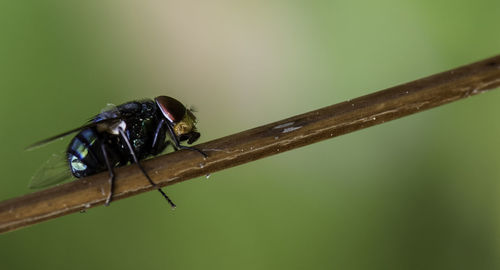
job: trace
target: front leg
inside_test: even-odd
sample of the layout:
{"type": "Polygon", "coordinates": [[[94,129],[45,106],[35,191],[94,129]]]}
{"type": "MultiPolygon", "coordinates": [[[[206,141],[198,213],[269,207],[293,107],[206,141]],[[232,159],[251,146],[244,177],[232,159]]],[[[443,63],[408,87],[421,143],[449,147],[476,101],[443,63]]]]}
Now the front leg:
{"type": "Polygon", "coordinates": [[[164,119],[161,119],[156,128],[153,139],[152,146],[153,151],[157,150],[154,148],[159,147],[159,138],[161,130],[162,127],[165,121],[164,119]]]}
{"type": "Polygon", "coordinates": [[[174,143],[174,147],[176,150],[180,149],[184,149],[194,151],[196,151],[202,155],[203,155],[204,158],[207,158],[208,156],[207,154],[200,150],[194,147],[185,146],[181,145],[179,140],[174,131],[172,126],[168,123],[167,122],[167,126],[169,130],[170,136],[174,143]]]}

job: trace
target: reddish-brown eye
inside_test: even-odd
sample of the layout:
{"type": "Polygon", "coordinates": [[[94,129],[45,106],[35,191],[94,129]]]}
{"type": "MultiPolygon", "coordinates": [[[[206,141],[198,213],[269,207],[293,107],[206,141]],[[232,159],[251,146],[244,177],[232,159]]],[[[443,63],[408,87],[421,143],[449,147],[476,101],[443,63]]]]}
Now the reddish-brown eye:
{"type": "Polygon", "coordinates": [[[184,116],[186,112],[186,108],[185,107],[182,103],[175,99],[171,97],[165,96],[159,96],[155,98],[155,101],[158,107],[161,111],[164,116],[171,122],[177,122],[183,119],[184,116]]]}

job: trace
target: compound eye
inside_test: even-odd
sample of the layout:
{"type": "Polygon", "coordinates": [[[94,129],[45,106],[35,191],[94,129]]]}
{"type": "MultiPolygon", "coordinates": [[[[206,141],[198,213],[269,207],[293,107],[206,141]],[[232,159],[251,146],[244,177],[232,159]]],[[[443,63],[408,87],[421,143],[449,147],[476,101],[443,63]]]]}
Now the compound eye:
{"type": "Polygon", "coordinates": [[[171,97],[165,96],[160,96],[155,98],[155,101],[158,107],[161,111],[165,118],[167,118],[171,123],[181,121],[184,117],[186,112],[186,108],[185,107],[182,103],[175,99],[171,97]]]}

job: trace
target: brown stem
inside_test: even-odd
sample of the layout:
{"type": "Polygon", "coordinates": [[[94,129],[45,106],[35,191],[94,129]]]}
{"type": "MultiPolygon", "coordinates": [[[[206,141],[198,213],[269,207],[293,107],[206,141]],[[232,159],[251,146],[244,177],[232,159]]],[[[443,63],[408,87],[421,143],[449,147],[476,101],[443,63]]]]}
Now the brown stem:
{"type": "MultiPolygon", "coordinates": [[[[493,89],[500,86],[500,55],[485,60],[364,96],[235,134],[195,146],[209,155],[205,160],[198,152],[183,150],[142,162],[144,167],[159,187],[165,186],[279,153],[375,125],[493,89]]],[[[0,203],[0,232],[11,231],[25,226],[99,205],[104,203],[109,189],[108,173],[104,172],[90,177],[12,199],[0,203]]],[[[136,165],[117,168],[113,201],[151,190],[151,186],[136,165]]]]}

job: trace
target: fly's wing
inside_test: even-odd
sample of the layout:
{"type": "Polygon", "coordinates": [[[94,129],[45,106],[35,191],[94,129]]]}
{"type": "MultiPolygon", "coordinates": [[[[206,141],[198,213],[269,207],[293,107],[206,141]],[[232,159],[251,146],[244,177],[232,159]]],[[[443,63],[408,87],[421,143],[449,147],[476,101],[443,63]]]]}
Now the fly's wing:
{"type": "MultiPolygon", "coordinates": [[[[48,186],[73,178],[67,164],[65,153],[60,153],[58,154],[54,154],[36,171],[31,180],[29,186],[31,188],[39,188],[48,186]]],[[[121,118],[119,109],[114,104],[108,104],[98,115],[92,118],[84,125],[40,141],[28,146],[25,150],[29,151],[45,145],[58,139],[62,139],[64,137],[73,133],[105,123],[112,123],[121,118]]]]}
{"type": "Polygon", "coordinates": [[[49,186],[63,181],[72,179],[72,176],[67,164],[64,153],[57,154],[53,154],[35,173],[32,177],[28,188],[36,189],[49,186]]]}
{"type": "Polygon", "coordinates": [[[107,106],[101,110],[101,113],[93,117],[84,125],[70,130],[57,135],[51,137],[37,142],[25,148],[26,151],[30,151],[45,145],[58,139],[62,139],[66,136],[84,129],[92,127],[97,125],[97,124],[109,121],[110,122],[114,121],[120,118],[120,113],[118,109],[115,105],[111,104],[107,104],[107,106]]]}
{"type": "Polygon", "coordinates": [[[24,149],[27,151],[30,151],[42,146],[43,146],[58,139],[61,139],[66,136],[79,131],[83,129],[91,127],[96,125],[96,123],[90,123],[74,129],[73,129],[57,135],[51,137],[40,141],[33,144],[24,149]]]}
{"type": "Polygon", "coordinates": [[[100,119],[96,118],[95,121],[71,130],[65,132],[51,137],[37,142],[25,148],[26,151],[30,151],[46,145],[47,144],[52,142],[58,139],[62,139],[66,136],[84,129],[93,127],[106,122],[112,123],[117,120],[122,119],[118,117],[113,117],[115,118],[110,118],[100,119]]]}

